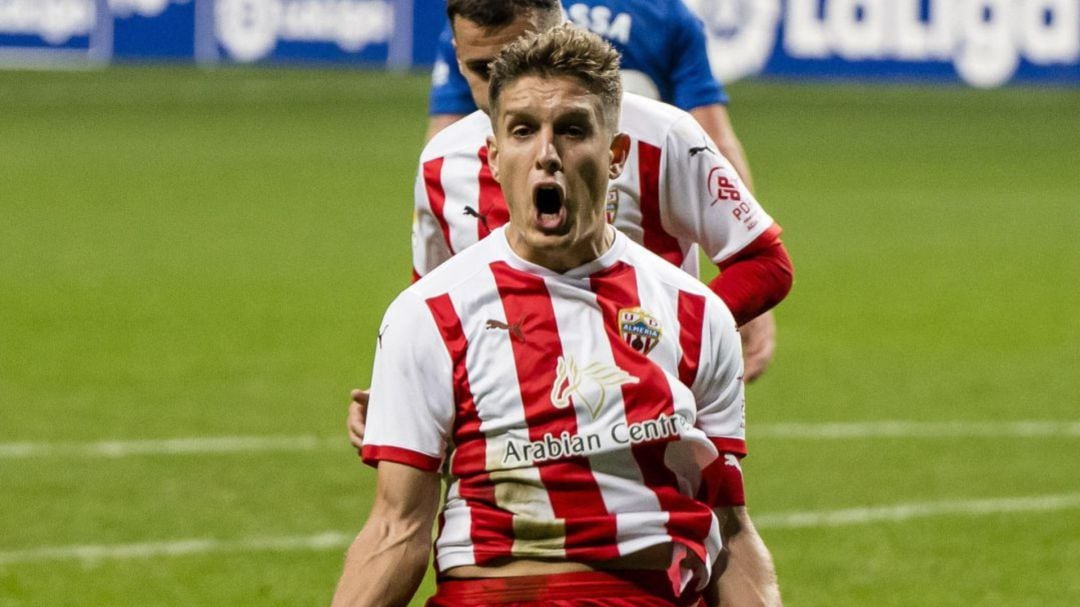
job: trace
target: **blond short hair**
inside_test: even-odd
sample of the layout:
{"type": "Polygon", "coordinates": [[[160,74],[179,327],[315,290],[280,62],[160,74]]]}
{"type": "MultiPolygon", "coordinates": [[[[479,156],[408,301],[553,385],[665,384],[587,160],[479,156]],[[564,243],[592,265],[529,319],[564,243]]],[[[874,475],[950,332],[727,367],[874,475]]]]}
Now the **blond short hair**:
{"type": "Polygon", "coordinates": [[[568,23],[564,23],[546,31],[528,34],[505,47],[491,64],[490,97],[493,116],[497,112],[499,96],[503,89],[522,77],[534,75],[544,77],[572,77],[601,99],[604,124],[613,132],[617,131],[622,91],[619,68],[619,53],[600,37],[568,23]]]}

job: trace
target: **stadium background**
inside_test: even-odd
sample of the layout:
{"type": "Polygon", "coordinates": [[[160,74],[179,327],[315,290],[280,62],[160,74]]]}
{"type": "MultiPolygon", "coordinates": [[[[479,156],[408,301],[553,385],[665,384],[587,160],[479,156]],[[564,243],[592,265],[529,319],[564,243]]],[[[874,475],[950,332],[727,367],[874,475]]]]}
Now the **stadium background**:
{"type": "MultiPolygon", "coordinates": [[[[347,543],[368,510],[374,478],[343,440],[347,389],[366,384],[380,314],[409,277],[408,236],[412,179],[424,129],[426,74],[426,32],[440,27],[436,3],[219,0],[238,11],[288,5],[355,9],[355,31],[281,26],[269,44],[248,32],[245,60],[215,37],[225,10],[202,0],[12,1],[0,5],[0,62],[8,66],[119,64],[105,70],[0,70],[0,605],[291,605],[328,603],[347,543]]],[[[1080,143],[1077,44],[1080,3],[1069,0],[972,2],[965,32],[975,51],[904,62],[898,44],[829,22],[830,6],[856,7],[851,24],[874,24],[873,9],[897,2],[764,2],[708,2],[718,48],[746,50],[731,90],[734,123],[747,149],[761,199],[782,224],[797,268],[796,289],[778,311],[780,346],[769,375],[748,390],[750,457],[746,462],[751,511],[775,557],[787,605],[1074,605],[1080,603],[1080,287],[1080,143]],[[819,30],[785,19],[799,5],[816,4],[819,30]],[[972,55],[992,59],[971,69],[972,55]]],[[[921,1],[923,23],[932,25],[931,2],[921,1]]]]}

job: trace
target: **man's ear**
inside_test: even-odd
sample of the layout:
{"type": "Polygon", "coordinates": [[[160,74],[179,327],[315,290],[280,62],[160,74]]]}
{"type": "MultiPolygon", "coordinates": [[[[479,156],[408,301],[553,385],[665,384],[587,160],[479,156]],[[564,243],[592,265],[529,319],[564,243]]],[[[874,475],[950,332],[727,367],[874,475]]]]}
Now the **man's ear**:
{"type": "Polygon", "coordinates": [[[495,181],[499,183],[498,156],[498,149],[496,141],[493,135],[489,135],[486,140],[488,149],[487,160],[490,170],[492,176],[495,181]]]}
{"type": "Polygon", "coordinates": [[[630,137],[624,133],[617,133],[612,141],[610,149],[611,159],[609,167],[609,179],[616,179],[621,174],[629,155],[630,149],[630,137]]]}

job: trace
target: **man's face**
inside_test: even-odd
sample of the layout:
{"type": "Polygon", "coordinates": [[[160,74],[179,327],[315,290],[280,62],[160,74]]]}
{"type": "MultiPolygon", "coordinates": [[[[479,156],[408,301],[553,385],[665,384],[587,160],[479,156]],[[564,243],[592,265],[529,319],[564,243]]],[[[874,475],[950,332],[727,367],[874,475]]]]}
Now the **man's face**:
{"type": "Polygon", "coordinates": [[[535,29],[532,18],[527,14],[523,14],[507,25],[500,28],[486,28],[458,15],[454,16],[452,27],[454,47],[460,70],[468,83],[475,103],[479,109],[489,114],[489,65],[503,48],[526,33],[535,29]]]}
{"type": "Polygon", "coordinates": [[[604,123],[602,101],[573,77],[525,76],[508,84],[501,93],[494,121],[494,139],[489,139],[489,159],[494,176],[502,186],[510,213],[509,239],[516,252],[527,260],[560,271],[575,267],[601,254],[606,227],[604,205],[609,178],[617,177],[628,152],[629,140],[625,135],[617,135],[604,123]],[[599,238],[601,249],[595,250],[599,238]]]}

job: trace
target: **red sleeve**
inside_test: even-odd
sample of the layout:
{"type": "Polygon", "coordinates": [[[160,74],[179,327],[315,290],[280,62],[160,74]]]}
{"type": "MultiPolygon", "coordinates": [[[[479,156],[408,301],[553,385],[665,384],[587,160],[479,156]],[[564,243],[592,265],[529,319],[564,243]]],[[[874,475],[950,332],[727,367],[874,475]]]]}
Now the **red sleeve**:
{"type": "Polygon", "coordinates": [[[702,502],[713,508],[736,506],[743,506],[746,502],[742,471],[740,464],[741,457],[736,454],[721,452],[718,458],[702,471],[702,482],[696,498],[702,502]]]}
{"type": "Polygon", "coordinates": [[[742,325],[777,305],[789,293],[793,280],[793,266],[785,248],[779,237],[782,229],[775,223],[740,252],[720,264],[721,273],[708,285],[725,303],[731,311],[738,325],[742,325]]]}
{"type": "Polygon", "coordinates": [[[388,461],[406,465],[426,471],[435,472],[439,470],[442,463],[440,459],[408,449],[390,446],[363,445],[361,456],[363,462],[373,467],[377,467],[379,461],[388,461]]]}

